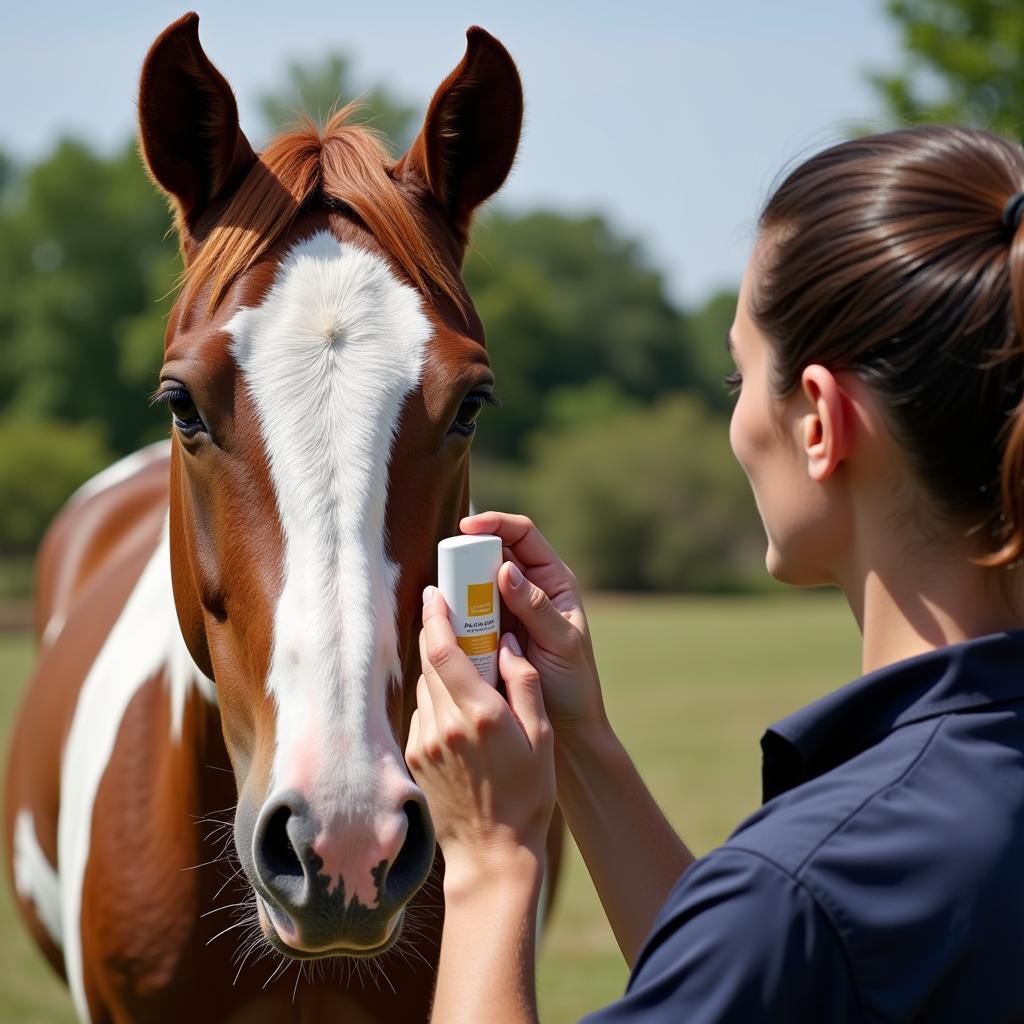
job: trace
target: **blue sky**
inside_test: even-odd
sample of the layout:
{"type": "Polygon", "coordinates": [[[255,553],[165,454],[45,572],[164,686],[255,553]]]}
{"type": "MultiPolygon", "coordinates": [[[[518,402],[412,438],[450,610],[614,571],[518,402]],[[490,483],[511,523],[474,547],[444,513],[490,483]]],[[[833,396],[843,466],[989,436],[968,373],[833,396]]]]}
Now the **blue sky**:
{"type": "MultiPolygon", "coordinates": [[[[630,0],[560,3],[537,0],[345,3],[340,0],[290,0],[283,2],[209,0],[198,5],[203,46],[237,91],[243,125],[256,134],[255,97],[281,83],[285,62],[339,48],[354,55],[361,78],[386,82],[395,92],[422,107],[463,52],[465,27],[478,23],[503,40],[519,64],[527,95],[527,120],[522,149],[501,201],[521,210],[539,205],[607,214],[619,230],[641,241],[650,260],[664,272],[671,295],[680,302],[698,302],[717,287],[737,285],[749,249],[754,221],[770,183],[785,164],[841,137],[850,121],[878,121],[880,106],[865,81],[866,69],[892,67],[899,59],[898,37],[877,0],[745,0],[665,3],[630,0]]],[[[0,25],[0,146],[24,159],[43,155],[62,132],[87,137],[103,148],[115,145],[131,133],[138,69],[152,39],[188,7],[163,0],[93,4],[53,1],[12,5],[0,25]]]]}

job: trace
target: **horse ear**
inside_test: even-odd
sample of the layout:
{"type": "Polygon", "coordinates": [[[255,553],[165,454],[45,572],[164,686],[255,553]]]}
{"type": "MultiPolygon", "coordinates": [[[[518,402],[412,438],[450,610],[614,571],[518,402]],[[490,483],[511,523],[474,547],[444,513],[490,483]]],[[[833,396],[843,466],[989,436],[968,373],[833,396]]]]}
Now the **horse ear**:
{"type": "Polygon", "coordinates": [[[191,11],[165,29],[151,47],[142,68],[139,97],[140,142],[144,158],[156,183],[175,198],[181,220],[190,230],[209,203],[227,194],[256,161],[256,157],[239,124],[237,105],[231,88],[206,55],[198,39],[199,16],[191,11]]]}
{"type": "Polygon", "coordinates": [[[516,65],[502,44],[483,29],[475,26],[468,30],[465,56],[436,91],[417,139],[395,167],[397,174],[416,173],[446,211],[458,234],[465,238],[474,209],[500,188],[510,171],[518,147],[523,111],[522,86],[516,65]]]}

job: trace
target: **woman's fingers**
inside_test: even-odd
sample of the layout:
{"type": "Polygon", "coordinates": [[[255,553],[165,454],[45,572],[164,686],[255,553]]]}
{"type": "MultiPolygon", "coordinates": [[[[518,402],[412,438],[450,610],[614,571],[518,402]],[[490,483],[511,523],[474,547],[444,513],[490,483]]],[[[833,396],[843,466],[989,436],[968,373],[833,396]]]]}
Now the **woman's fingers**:
{"type": "Polygon", "coordinates": [[[420,719],[418,709],[415,709],[410,720],[408,734],[406,742],[406,757],[408,761],[410,753],[418,750],[419,738],[419,725],[420,719]]]}
{"type": "Polygon", "coordinates": [[[423,627],[420,637],[420,651],[423,670],[432,689],[436,684],[442,686],[458,706],[480,699],[481,689],[490,690],[457,642],[448,617],[448,611],[443,597],[436,588],[428,588],[432,591],[423,607],[423,627]]]}
{"type": "Polygon", "coordinates": [[[499,649],[499,671],[505,683],[509,706],[519,722],[533,750],[551,741],[551,728],[545,711],[539,674],[532,664],[524,657],[519,644],[513,634],[508,633],[503,636],[499,649]]]}
{"type": "Polygon", "coordinates": [[[508,562],[499,569],[498,586],[505,604],[525,628],[533,641],[552,653],[561,654],[571,653],[578,645],[580,637],[579,630],[552,603],[545,591],[533,583],[512,563],[508,562]]]}
{"type": "Polygon", "coordinates": [[[435,761],[440,757],[440,752],[433,703],[424,677],[421,673],[418,679],[416,688],[417,706],[412,716],[405,754],[407,763],[414,774],[421,770],[427,760],[435,761]]]}
{"type": "Polygon", "coordinates": [[[500,512],[489,511],[463,518],[460,522],[460,529],[465,533],[473,534],[490,533],[501,537],[504,547],[513,551],[517,559],[526,567],[546,565],[564,565],[550,544],[527,516],[500,512]]]}

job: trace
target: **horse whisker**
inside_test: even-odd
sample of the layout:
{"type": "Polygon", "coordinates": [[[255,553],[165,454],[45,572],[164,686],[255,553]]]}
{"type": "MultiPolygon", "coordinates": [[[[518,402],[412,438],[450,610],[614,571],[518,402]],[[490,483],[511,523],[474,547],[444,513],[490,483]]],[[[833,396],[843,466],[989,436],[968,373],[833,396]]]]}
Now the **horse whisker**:
{"type": "MultiPolygon", "coordinates": [[[[257,930],[257,934],[249,940],[243,956],[242,956],[235,976],[233,982],[233,986],[236,985],[242,971],[248,958],[259,946],[263,937],[261,933],[257,930]]],[[[262,958],[257,958],[257,962],[262,958]]]]}
{"type": "Polygon", "coordinates": [[[214,895],[212,902],[215,902],[221,893],[227,885],[241,874],[243,870],[240,863],[233,872],[228,877],[214,895]]]}
{"type": "Polygon", "coordinates": [[[252,901],[247,899],[236,903],[215,907],[201,914],[199,918],[204,918],[215,913],[240,907],[252,906],[252,901]]]}
{"type": "Polygon", "coordinates": [[[296,973],[296,977],[291,998],[292,1003],[294,1004],[300,979],[303,977],[304,967],[300,962],[299,969],[296,973]]]}
{"type": "Polygon", "coordinates": [[[208,946],[219,937],[234,929],[248,925],[252,922],[244,921],[235,922],[219,932],[206,942],[207,947],[208,946]]]}
{"type": "Polygon", "coordinates": [[[179,869],[182,871],[191,871],[223,862],[225,858],[224,858],[223,853],[210,860],[194,865],[179,869]]]}
{"type": "Polygon", "coordinates": [[[280,974],[286,969],[289,962],[283,955],[279,954],[280,958],[280,962],[264,983],[262,987],[264,989],[280,974]]]}

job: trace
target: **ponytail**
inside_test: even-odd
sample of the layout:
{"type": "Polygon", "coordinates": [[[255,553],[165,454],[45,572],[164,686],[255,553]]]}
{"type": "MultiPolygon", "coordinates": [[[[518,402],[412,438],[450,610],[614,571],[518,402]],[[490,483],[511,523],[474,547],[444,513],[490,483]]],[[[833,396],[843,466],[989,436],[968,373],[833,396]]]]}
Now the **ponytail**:
{"type": "Polygon", "coordinates": [[[818,154],[794,170],[771,196],[761,216],[761,269],[750,312],[771,342],[774,391],[783,398],[797,389],[803,368],[814,361],[835,370],[851,369],[869,383],[882,402],[893,433],[937,512],[963,533],[979,539],[981,565],[1011,566],[1024,556],[1024,238],[1018,227],[1024,207],[1024,149],[984,130],[928,125],[848,141],[818,154]],[[1009,224],[1000,218],[1009,209],[1009,224]]]}
{"type": "MultiPolygon", "coordinates": [[[[1001,510],[998,529],[1002,542],[999,549],[979,560],[979,564],[989,567],[1011,567],[1024,557],[1024,394],[1005,422],[1006,441],[1000,469],[1000,484],[1001,510]]],[[[1021,217],[1024,212],[1024,190],[1012,195],[1004,207],[1003,223],[1010,236],[1010,251],[1008,263],[1008,273],[1013,315],[1013,328],[1007,343],[1018,352],[1024,344],[1024,244],[1020,230],[1021,217]]]]}

